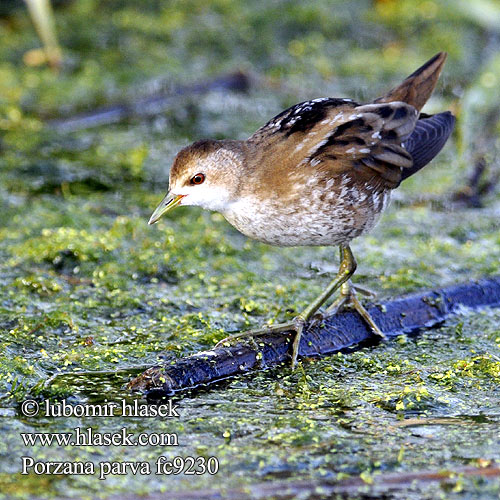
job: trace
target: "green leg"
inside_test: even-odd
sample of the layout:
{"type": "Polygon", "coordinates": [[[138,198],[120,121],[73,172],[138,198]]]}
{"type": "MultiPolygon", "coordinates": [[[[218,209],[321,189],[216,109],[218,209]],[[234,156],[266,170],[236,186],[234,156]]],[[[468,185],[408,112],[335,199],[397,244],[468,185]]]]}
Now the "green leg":
{"type": "MultiPolygon", "coordinates": [[[[343,309],[346,305],[351,306],[356,310],[369,326],[374,333],[384,339],[386,339],[385,335],[376,324],[368,312],[360,302],[357,296],[355,288],[357,288],[348,280],[341,286],[340,297],[326,310],[325,317],[336,314],[343,309]]],[[[366,290],[362,289],[364,293],[366,290]]]]}
{"type": "Polygon", "coordinates": [[[339,270],[335,278],[321,294],[303,311],[290,322],[270,326],[255,330],[244,332],[224,339],[219,342],[217,346],[237,338],[256,336],[274,332],[278,333],[292,330],[296,332],[295,335],[292,348],[292,369],[296,365],[298,353],[302,332],[305,324],[333,293],[349,280],[354,273],[357,265],[355,259],[349,246],[347,245],[340,245],[340,257],[341,261],[339,270]]]}

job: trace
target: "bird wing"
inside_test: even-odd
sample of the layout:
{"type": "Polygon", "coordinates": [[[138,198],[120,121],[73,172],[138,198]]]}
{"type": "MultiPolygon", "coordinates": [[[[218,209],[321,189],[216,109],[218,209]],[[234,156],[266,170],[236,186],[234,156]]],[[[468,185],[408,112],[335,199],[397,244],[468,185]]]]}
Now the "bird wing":
{"type": "Polygon", "coordinates": [[[454,118],[449,112],[431,116],[418,113],[433,92],[446,58],[446,53],[439,53],[419,68],[389,93],[370,104],[360,105],[349,99],[322,98],[300,103],[282,112],[254,133],[248,141],[251,158],[250,163],[263,189],[273,189],[285,192],[291,175],[298,183],[301,176],[310,176],[311,168],[323,173],[324,179],[356,171],[355,179],[361,183],[369,183],[375,188],[384,189],[397,187],[400,182],[427,164],[442,148],[453,128],[454,118]]]}
{"type": "Polygon", "coordinates": [[[256,131],[248,140],[255,143],[268,142],[275,142],[276,139],[286,139],[293,135],[298,134],[302,138],[318,126],[330,122],[336,113],[356,107],[357,105],[352,99],[332,98],[319,98],[312,100],[301,102],[286,109],[277,115],[256,131]]]}
{"type": "Polygon", "coordinates": [[[356,168],[360,178],[370,179],[383,187],[394,188],[400,183],[402,169],[412,167],[413,163],[411,156],[401,144],[413,133],[418,117],[418,111],[412,106],[403,102],[359,105],[348,99],[326,99],[303,102],[283,112],[257,131],[248,141],[259,143],[260,157],[255,159],[256,163],[269,166],[275,174],[279,171],[305,170],[310,167],[322,171],[331,176],[340,175],[356,168]]]}
{"type": "Polygon", "coordinates": [[[391,188],[397,187],[401,179],[403,169],[410,169],[413,165],[412,155],[404,148],[403,144],[413,132],[418,119],[418,111],[412,106],[403,102],[392,102],[381,104],[369,104],[355,107],[352,112],[342,117],[342,121],[334,129],[327,133],[322,141],[318,143],[317,148],[307,157],[307,162],[313,166],[328,162],[332,163],[331,168],[345,170],[356,169],[361,177],[370,176],[384,187],[391,188]]]}

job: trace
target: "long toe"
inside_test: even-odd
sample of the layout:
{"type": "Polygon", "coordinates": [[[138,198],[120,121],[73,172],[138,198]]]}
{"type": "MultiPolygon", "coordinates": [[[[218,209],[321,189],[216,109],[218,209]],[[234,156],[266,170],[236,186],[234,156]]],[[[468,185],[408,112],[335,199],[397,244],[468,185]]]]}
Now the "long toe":
{"type": "Polygon", "coordinates": [[[299,350],[301,336],[305,322],[300,316],[291,321],[274,325],[265,326],[259,329],[242,332],[225,338],[218,342],[215,347],[228,347],[235,344],[239,341],[246,341],[253,342],[255,337],[257,337],[268,334],[284,334],[285,332],[296,331],[292,345],[291,360],[292,358],[292,369],[296,366],[299,350]]]}
{"type": "Polygon", "coordinates": [[[373,300],[377,297],[377,293],[369,289],[356,284],[353,284],[352,286],[356,292],[368,298],[373,300]]]}
{"type": "Polygon", "coordinates": [[[368,325],[374,334],[381,338],[385,340],[388,337],[382,332],[369,313],[360,302],[357,297],[355,293],[351,293],[350,298],[350,302],[354,308],[360,315],[368,325]]]}
{"type": "Polygon", "coordinates": [[[353,285],[349,282],[344,288],[339,296],[325,312],[323,318],[335,315],[336,314],[347,308],[355,310],[360,315],[370,328],[374,334],[386,340],[385,334],[380,329],[371,316],[361,303],[357,297],[356,290],[366,295],[375,295],[373,292],[353,285]]]}

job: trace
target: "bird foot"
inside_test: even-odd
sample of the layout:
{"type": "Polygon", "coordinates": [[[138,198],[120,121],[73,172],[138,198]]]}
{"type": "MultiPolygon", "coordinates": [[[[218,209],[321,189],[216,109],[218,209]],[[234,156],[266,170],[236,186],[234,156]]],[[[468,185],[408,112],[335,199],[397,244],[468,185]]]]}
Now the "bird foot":
{"type": "Polygon", "coordinates": [[[306,321],[300,316],[297,316],[291,321],[274,325],[265,326],[259,329],[251,330],[226,337],[217,343],[215,347],[219,347],[226,346],[240,339],[249,338],[251,341],[255,337],[268,334],[277,333],[283,333],[289,331],[294,331],[295,333],[292,348],[292,355],[291,353],[292,360],[291,364],[293,370],[297,363],[298,352],[302,333],[306,321]]]}
{"type": "Polygon", "coordinates": [[[375,293],[361,287],[355,286],[350,282],[346,282],[341,288],[340,295],[324,313],[316,313],[312,319],[312,325],[316,325],[325,319],[338,313],[347,308],[352,309],[358,312],[362,318],[368,325],[374,334],[385,340],[387,339],[386,335],[382,332],[368,312],[358,299],[356,292],[359,292],[366,296],[375,297],[375,293]]]}
{"type": "Polygon", "coordinates": [[[377,293],[372,290],[369,289],[361,286],[357,284],[352,284],[351,282],[351,287],[354,288],[355,292],[356,292],[368,298],[373,300],[377,297],[377,293]]]}

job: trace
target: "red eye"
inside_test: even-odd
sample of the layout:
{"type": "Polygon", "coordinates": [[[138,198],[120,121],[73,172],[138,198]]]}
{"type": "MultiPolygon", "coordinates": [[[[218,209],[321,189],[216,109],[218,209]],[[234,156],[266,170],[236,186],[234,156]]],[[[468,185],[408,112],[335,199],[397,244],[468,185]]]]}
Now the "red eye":
{"type": "Polygon", "coordinates": [[[191,178],[190,183],[193,185],[198,185],[203,183],[205,179],[205,175],[202,173],[198,173],[191,178]]]}

